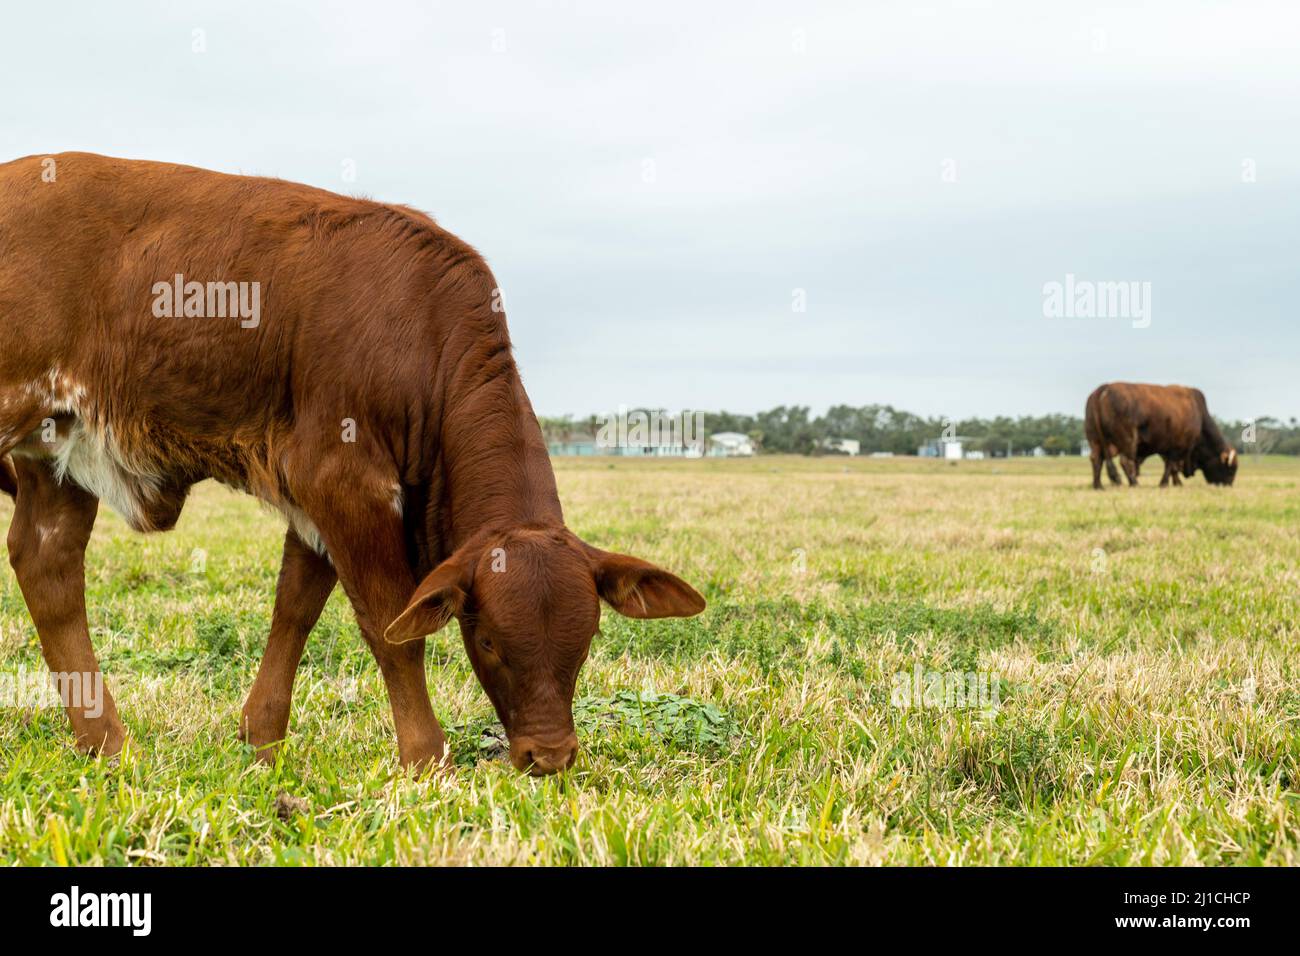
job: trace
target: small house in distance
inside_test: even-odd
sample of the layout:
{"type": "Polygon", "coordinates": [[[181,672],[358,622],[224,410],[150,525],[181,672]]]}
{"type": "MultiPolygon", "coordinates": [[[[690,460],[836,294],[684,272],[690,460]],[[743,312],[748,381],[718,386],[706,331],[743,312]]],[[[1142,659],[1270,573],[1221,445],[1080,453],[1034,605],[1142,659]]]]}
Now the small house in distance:
{"type": "Polygon", "coordinates": [[[861,444],[859,440],[843,438],[825,438],[822,443],[822,450],[828,454],[841,454],[851,456],[859,456],[861,444]]]}
{"type": "Polygon", "coordinates": [[[676,457],[693,458],[702,458],[702,452],[698,442],[687,444],[678,442],[669,444],[657,445],[635,446],[612,450],[608,453],[632,456],[676,457]]]}
{"type": "Polygon", "coordinates": [[[934,439],[919,448],[917,454],[921,457],[942,458],[948,460],[959,460],[963,458],[963,443],[970,440],[962,437],[959,436],[947,439],[934,439]]]}
{"type": "Polygon", "coordinates": [[[753,456],[755,451],[752,440],[746,435],[734,432],[718,432],[709,436],[708,453],[710,457],[746,457],[753,456]]]}
{"type": "Polygon", "coordinates": [[[683,443],[606,445],[601,443],[596,436],[578,431],[573,431],[550,436],[547,441],[548,453],[553,456],[675,457],[699,458],[703,456],[702,446],[699,442],[683,443]]]}

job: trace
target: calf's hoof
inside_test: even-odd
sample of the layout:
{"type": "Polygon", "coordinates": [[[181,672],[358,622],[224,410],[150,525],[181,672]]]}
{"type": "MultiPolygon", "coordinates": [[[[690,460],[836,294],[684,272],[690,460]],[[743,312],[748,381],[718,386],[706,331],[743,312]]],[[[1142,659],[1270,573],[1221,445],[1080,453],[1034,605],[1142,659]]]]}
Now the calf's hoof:
{"type": "Polygon", "coordinates": [[[287,728],[268,726],[263,722],[251,718],[247,713],[241,715],[238,735],[240,740],[254,748],[255,759],[265,764],[273,764],[285,739],[287,728]]]}
{"type": "Polygon", "coordinates": [[[127,744],[127,735],[124,726],[118,721],[89,721],[75,731],[77,752],[87,756],[97,756],[107,758],[117,758],[127,744]]]}
{"type": "Polygon", "coordinates": [[[399,761],[405,771],[415,776],[438,773],[449,773],[452,768],[451,755],[445,744],[445,740],[438,740],[419,746],[413,746],[406,748],[399,748],[399,761]]]}

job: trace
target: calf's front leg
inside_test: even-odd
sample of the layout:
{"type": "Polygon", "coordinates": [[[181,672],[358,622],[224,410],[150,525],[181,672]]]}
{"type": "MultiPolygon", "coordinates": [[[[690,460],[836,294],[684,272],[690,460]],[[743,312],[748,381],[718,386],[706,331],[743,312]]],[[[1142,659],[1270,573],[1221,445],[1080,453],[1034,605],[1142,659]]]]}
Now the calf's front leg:
{"type": "Polygon", "coordinates": [[[305,544],[291,527],[286,534],[268,644],[240,718],[240,737],[254,747],[259,761],[273,762],[279,745],[287,734],[294,680],[308,637],[337,581],[337,575],[329,560],[305,544]]]}
{"type": "Polygon", "coordinates": [[[294,489],[296,500],[320,532],[344,590],[352,603],[362,635],[376,660],[385,683],[393,715],[401,764],[417,770],[442,763],[445,752],[445,735],[431,708],[425,673],[425,640],[419,639],[396,645],[383,639],[385,630],[404,610],[416,585],[407,555],[402,517],[394,507],[393,491],[369,494],[363,489],[381,487],[384,480],[368,474],[348,474],[327,464],[298,472],[315,476],[310,484],[294,489]]]}
{"type": "Polygon", "coordinates": [[[1176,488],[1182,486],[1181,473],[1184,466],[1184,457],[1177,453],[1171,453],[1171,455],[1164,458],[1165,466],[1164,475],[1160,483],[1160,487],[1167,487],[1171,481],[1176,488]]]}
{"type": "Polygon", "coordinates": [[[1122,469],[1130,487],[1137,486],[1138,482],[1140,467],[1135,457],[1125,454],[1121,454],[1120,459],[1122,469]]]}
{"type": "Polygon", "coordinates": [[[80,751],[111,756],[121,751],[127,734],[100,670],[88,632],[85,601],[84,554],[97,514],[99,499],[69,482],[59,483],[46,462],[17,458],[11,462],[17,488],[14,514],[7,538],[9,559],[38,632],[43,656],[54,676],[80,751]]]}

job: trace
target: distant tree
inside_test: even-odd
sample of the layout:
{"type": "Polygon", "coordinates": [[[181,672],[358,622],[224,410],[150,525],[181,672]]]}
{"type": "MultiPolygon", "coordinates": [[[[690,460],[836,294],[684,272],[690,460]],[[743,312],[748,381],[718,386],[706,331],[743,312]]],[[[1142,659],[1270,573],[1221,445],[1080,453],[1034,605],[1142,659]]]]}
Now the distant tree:
{"type": "Polygon", "coordinates": [[[566,415],[558,417],[547,417],[539,416],[538,421],[542,431],[544,439],[549,442],[561,441],[568,437],[574,429],[572,416],[566,415]]]}
{"type": "Polygon", "coordinates": [[[975,447],[990,456],[997,455],[1002,456],[1007,453],[1009,441],[1002,433],[996,431],[979,438],[975,443],[975,447]]]}
{"type": "MultiPolygon", "coordinates": [[[[749,435],[756,448],[766,453],[815,454],[827,437],[857,440],[863,453],[884,452],[915,454],[918,448],[940,437],[949,423],[943,417],[925,417],[887,405],[871,404],[862,406],[835,405],[816,418],[806,406],[782,406],[750,415],[721,411],[704,413],[706,433],[733,432],[749,435]]],[[[1052,414],[1039,416],[968,418],[953,423],[953,430],[986,454],[1004,454],[1009,446],[1014,454],[1027,454],[1039,445],[1052,454],[1071,454],[1084,441],[1083,419],[1071,415],[1052,414]]],[[[1293,417],[1287,423],[1264,415],[1253,422],[1219,422],[1226,438],[1242,451],[1300,455],[1300,423],[1293,417]],[[1256,440],[1248,443],[1242,438],[1244,431],[1256,440]]],[[[604,420],[594,415],[576,422],[572,417],[538,418],[548,439],[576,431],[596,435],[604,420]]]]}

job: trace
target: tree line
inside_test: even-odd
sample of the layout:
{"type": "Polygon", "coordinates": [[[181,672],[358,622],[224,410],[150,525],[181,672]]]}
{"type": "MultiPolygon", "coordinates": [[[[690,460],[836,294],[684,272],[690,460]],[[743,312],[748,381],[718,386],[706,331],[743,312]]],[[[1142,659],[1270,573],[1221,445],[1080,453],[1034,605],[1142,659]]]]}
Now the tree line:
{"type": "MultiPolygon", "coordinates": [[[[781,406],[751,415],[723,411],[703,413],[706,433],[735,432],[749,436],[760,452],[813,455],[827,452],[826,441],[833,439],[858,440],[862,455],[876,452],[915,455],[920,447],[943,438],[960,438],[967,449],[980,450],[991,456],[1028,454],[1041,447],[1048,455],[1078,454],[1085,435],[1082,417],[1060,414],[995,418],[922,416],[887,405],[833,406],[823,415],[813,417],[810,406],[781,406]]],[[[1217,420],[1228,440],[1243,452],[1300,455],[1300,424],[1295,417],[1285,422],[1269,416],[1250,422],[1217,420]]],[[[566,440],[574,436],[594,437],[605,420],[595,415],[579,419],[572,417],[538,418],[548,441],[566,440]]]]}

